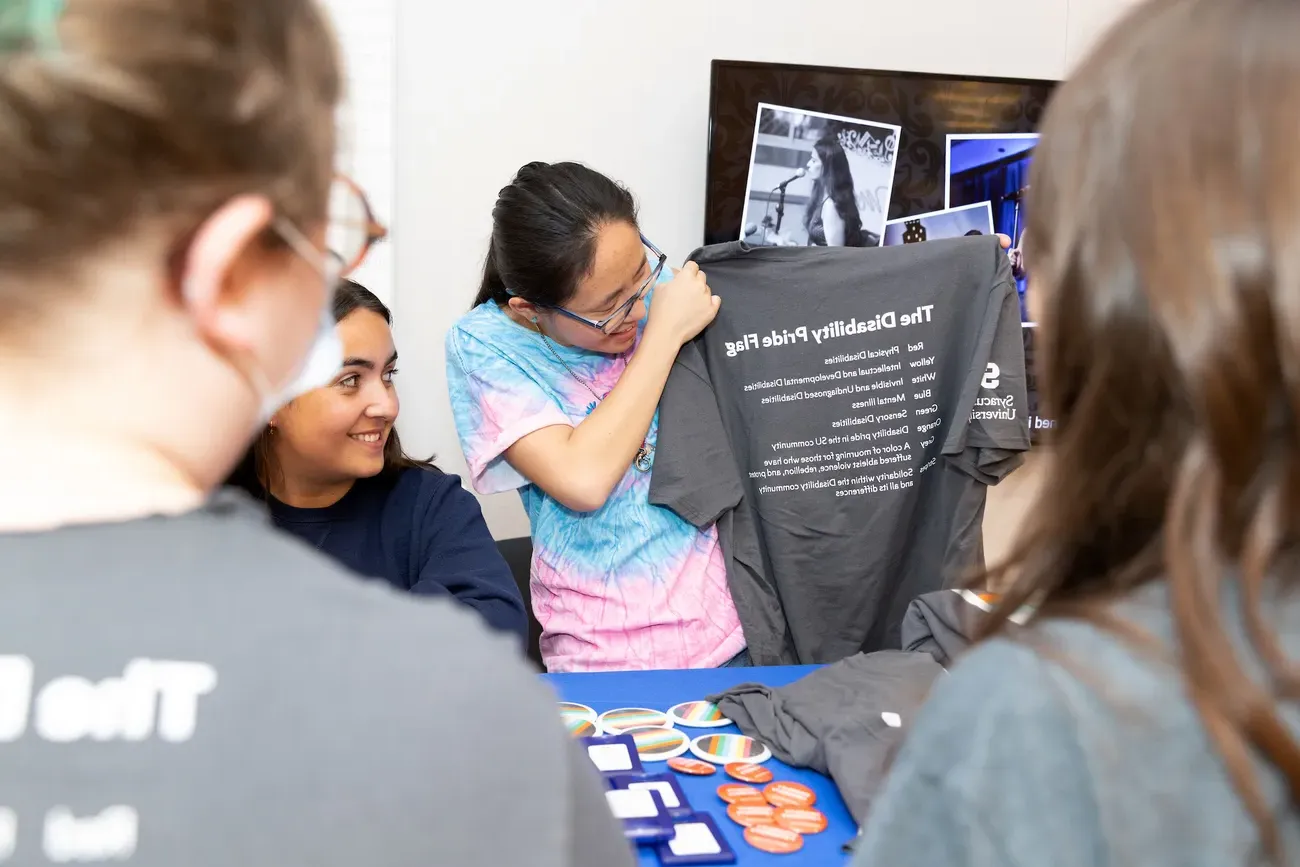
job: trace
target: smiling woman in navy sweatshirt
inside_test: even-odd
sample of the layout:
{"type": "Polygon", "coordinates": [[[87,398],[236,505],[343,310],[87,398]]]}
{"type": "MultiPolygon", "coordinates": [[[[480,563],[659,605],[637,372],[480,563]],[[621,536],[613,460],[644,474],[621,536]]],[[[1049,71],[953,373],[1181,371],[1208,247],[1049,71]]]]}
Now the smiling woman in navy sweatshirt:
{"type": "Polygon", "coordinates": [[[394,382],[397,358],[391,331],[391,312],[373,293],[352,281],[344,281],[335,292],[333,313],[344,350],[344,365],[330,384],[298,398],[275,415],[231,481],[268,504],[275,524],[366,576],[379,578],[415,594],[448,595],[477,610],[491,627],[526,638],[528,623],[520,592],[485,523],[476,499],[461,486],[459,478],[404,455],[394,424],[400,408],[394,382]]]}

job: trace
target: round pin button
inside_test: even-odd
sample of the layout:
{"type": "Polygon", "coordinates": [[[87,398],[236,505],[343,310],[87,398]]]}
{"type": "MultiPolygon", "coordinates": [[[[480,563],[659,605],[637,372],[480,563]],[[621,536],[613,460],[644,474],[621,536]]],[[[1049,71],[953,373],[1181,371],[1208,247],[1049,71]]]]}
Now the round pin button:
{"type": "Polygon", "coordinates": [[[597,735],[597,727],[593,721],[577,716],[564,717],[564,723],[570,734],[576,737],[587,737],[597,735]]]}
{"type": "Polygon", "coordinates": [[[761,825],[770,825],[775,823],[776,809],[768,805],[730,804],[727,810],[728,816],[736,823],[746,828],[761,825]]]}
{"type": "Polygon", "coordinates": [[[789,854],[799,851],[803,846],[803,837],[797,833],[775,825],[757,825],[745,829],[744,836],[747,843],[757,849],[773,854],[789,854]]]}
{"type": "Polygon", "coordinates": [[[781,808],[774,811],[774,822],[778,826],[800,834],[815,834],[824,831],[828,826],[827,817],[819,810],[808,808],[781,808]]]}
{"type": "Polygon", "coordinates": [[[607,734],[621,734],[631,729],[651,727],[664,728],[672,728],[675,724],[664,712],[646,708],[621,708],[603,712],[596,721],[600,729],[607,734]]]}
{"type": "Polygon", "coordinates": [[[772,781],[774,777],[772,771],[762,766],[744,762],[734,762],[726,765],[724,769],[729,776],[743,782],[755,784],[764,784],[772,781]]]}
{"type": "Polygon", "coordinates": [[[636,744],[639,757],[645,762],[663,761],[680,756],[688,750],[688,736],[674,728],[652,727],[627,729],[624,734],[631,736],[636,744]]]}
{"type": "Polygon", "coordinates": [[[756,806],[768,806],[763,793],[751,786],[733,783],[721,785],[716,792],[721,799],[729,804],[742,804],[756,806]]]}
{"type": "Polygon", "coordinates": [[[690,750],[697,758],[723,766],[735,762],[745,762],[755,764],[765,762],[771,758],[771,752],[765,745],[747,736],[735,734],[715,734],[698,736],[691,742],[690,750]]]}
{"type": "Polygon", "coordinates": [[[716,765],[697,759],[685,757],[676,757],[668,760],[667,764],[669,768],[680,773],[695,776],[706,776],[713,775],[716,771],[716,765]]]}
{"type": "Polygon", "coordinates": [[[586,705],[574,702],[559,702],[558,708],[562,718],[568,719],[573,717],[586,719],[594,723],[597,717],[597,713],[590,707],[586,705]]]}
{"type": "Polygon", "coordinates": [[[764,788],[763,793],[768,803],[776,807],[799,808],[809,808],[816,802],[816,794],[808,787],[800,783],[781,781],[770,783],[764,788]]]}
{"type": "Polygon", "coordinates": [[[692,701],[676,705],[669,709],[668,714],[678,725],[693,728],[711,728],[729,725],[732,721],[724,716],[716,704],[705,701],[692,701]]]}

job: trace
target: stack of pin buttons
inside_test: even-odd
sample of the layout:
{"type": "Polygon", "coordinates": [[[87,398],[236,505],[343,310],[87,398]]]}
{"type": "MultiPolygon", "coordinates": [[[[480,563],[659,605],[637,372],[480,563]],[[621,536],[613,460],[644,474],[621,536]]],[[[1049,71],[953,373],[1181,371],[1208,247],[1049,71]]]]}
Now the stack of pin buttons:
{"type": "Polygon", "coordinates": [[[727,815],[744,829],[746,843],[761,851],[776,854],[791,854],[803,848],[803,835],[819,833],[827,828],[827,818],[822,812],[813,808],[817,797],[811,789],[800,783],[773,780],[773,773],[763,766],[735,762],[725,768],[728,775],[743,782],[722,785],[718,790],[719,797],[728,803],[727,815]],[[748,783],[766,784],[761,790],[748,783]]]}

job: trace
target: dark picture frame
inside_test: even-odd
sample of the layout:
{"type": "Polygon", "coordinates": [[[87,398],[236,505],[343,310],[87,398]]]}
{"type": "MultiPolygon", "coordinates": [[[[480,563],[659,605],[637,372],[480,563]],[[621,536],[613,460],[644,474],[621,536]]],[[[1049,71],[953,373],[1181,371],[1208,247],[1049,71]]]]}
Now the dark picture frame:
{"type": "Polygon", "coordinates": [[[888,216],[890,220],[945,209],[947,137],[951,133],[1035,133],[1057,81],[721,60],[712,61],[707,150],[704,244],[734,242],[741,234],[754,132],[754,120],[760,102],[896,125],[902,129],[888,216]]]}

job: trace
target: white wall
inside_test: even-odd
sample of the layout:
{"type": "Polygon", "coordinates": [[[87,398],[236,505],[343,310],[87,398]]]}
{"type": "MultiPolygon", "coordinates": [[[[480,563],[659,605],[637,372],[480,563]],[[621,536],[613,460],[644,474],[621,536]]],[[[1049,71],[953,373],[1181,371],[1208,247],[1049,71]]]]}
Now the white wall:
{"type": "Polygon", "coordinates": [[[1094,43],[1124,12],[1137,4],[1137,0],[1068,0],[1067,44],[1066,49],[1066,73],[1083,58],[1094,43]]]}
{"type": "MultiPolygon", "coordinates": [[[[551,0],[547,3],[507,0],[450,4],[428,0],[398,0],[397,87],[396,314],[403,400],[402,436],[416,452],[436,452],[444,469],[465,471],[447,401],[442,336],[474,297],[496,192],[529,160],[579,159],[627,184],[639,196],[644,229],[677,262],[702,240],[710,59],[714,58],[1038,78],[1059,78],[1095,35],[1130,0],[1014,0],[996,6],[964,0],[829,0],[800,7],[789,0],[751,0],[741,5],[721,0],[551,0]]],[[[487,498],[484,510],[497,537],[525,535],[528,528],[516,495],[487,498]]],[[[367,5],[375,0],[334,0],[367,5]]]]}
{"type": "MultiPolygon", "coordinates": [[[[365,191],[381,221],[391,226],[396,205],[395,196],[397,167],[394,140],[396,129],[396,76],[397,0],[322,0],[332,17],[348,72],[346,102],[341,114],[338,168],[353,178],[365,191]]],[[[387,303],[393,304],[395,284],[395,244],[377,246],[354,276],[387,303]]]]}

